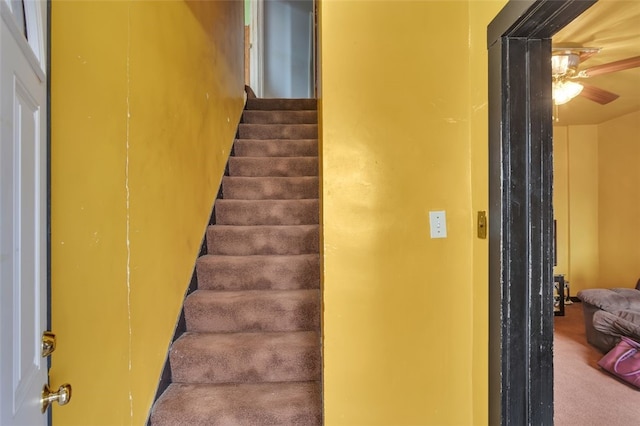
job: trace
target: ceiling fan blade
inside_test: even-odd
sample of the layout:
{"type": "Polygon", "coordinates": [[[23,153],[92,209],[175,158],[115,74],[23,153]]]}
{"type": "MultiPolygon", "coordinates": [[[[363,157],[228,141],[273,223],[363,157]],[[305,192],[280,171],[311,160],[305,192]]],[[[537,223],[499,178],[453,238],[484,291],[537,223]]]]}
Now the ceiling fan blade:
{"type": "Polygon", "coordinates": [[[617,99],[620,96],[616,94],[597,87],[581,83],[583,85],[583,89],[579,95],[603,105],[607,104],[617,99]]]}
{"type": "Polygon", "coordinates": [[[599,52],[599,50],[593,49],[592,50],[588,50],[580,52],[580,57],[579,55],[580,60],[580,64],[584,62],[592,56],[599,52]]]}
{"type": "Polygon", "coordinates": [[[581,77],[593,77],[599,75],[620,71],[637,67],[640,67],[640,56],[638,56],[629,58],[604,64],[591,67],[581,71],[580,74],[581,77]]]}

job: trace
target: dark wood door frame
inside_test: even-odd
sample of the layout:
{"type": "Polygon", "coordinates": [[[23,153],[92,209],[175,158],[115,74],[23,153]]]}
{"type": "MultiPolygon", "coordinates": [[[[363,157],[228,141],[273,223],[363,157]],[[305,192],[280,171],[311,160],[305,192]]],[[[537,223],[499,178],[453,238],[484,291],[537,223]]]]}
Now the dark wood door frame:
{"type": "Polygon", "coordinates": [[[597,0],[510,0],[488,27],[489,79],[489,190],[490,217],[489,236],[489,423],[493,425],[553,425],[553,302],[552,297],[553,275],[553,218],[552,195],[553,166],[551,76],[551,37],[597,0]]]}

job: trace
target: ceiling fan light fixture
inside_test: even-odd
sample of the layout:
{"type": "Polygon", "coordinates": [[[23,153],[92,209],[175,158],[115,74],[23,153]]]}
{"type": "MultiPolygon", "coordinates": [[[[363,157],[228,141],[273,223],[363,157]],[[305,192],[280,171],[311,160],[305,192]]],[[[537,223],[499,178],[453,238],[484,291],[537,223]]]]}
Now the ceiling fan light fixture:
{"type": "Polygon", "coordinates": [[[553,100],[555,105],[560,105],[564,104],[568,102],[572,99],[580,94],[583,89],[583,85],[572,81],[565,81],[559,80],[553,82],[552,93],[553,100]]]}
{"type": "Polygon", "coordinates": [[[552,72],[553,77],[570,76],[576,73],[578,66],[580,62],[580,58],[579,54],[573,52],[569,52],[563,51],[564,52],[554,53],[551,58],[552,72]]]}

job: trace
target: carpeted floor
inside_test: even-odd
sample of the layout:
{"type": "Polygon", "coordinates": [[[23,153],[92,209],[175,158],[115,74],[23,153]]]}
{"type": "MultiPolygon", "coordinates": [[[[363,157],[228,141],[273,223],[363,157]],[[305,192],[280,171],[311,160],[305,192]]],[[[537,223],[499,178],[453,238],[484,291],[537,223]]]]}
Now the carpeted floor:
{"type": "Polygon", "coordinates": [[[555,409],[554,423],[558,426],[625,426],[640,425],[640,391],[616,379],[600,369],[596,363],[604,355],[590,345],[586,341],[581,303],[575,303],[565,307],[565,316],[555,316],[554,353],[554,387],[555,409]]]}

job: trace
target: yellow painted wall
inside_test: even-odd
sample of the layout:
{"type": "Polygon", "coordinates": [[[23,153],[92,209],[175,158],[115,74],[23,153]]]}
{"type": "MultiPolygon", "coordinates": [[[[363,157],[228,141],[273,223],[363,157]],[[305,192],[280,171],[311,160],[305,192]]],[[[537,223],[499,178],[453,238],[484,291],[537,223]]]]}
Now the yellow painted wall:
{"type": "Polygon", "coordinates": [[[598,260],[598,128],[595,124],[594,125],[570,126],[567,130],[567,137],[569,165],[568,175],[569,179],[568,192],[569,208],[569,242],[570,252],[569,271],[571,290],[573,294],[582,289],[598,287],[599,268],[598,260]]]}
{"type": "Polygon", "coordinates": [[[596,288],[633,287],[640,276],[640,250],[637,243],[640,232],[640,172],[637,167],[640,156],[640,147],[637,143],[637,136],[640,130],[640,111],[596,125],[584,126],[554,126],[554,207],[558,225],[558,237],[559,263],[554,272],[566,274],[571,286],[571,294],[575,295],[581,289],[596,288]]]}
{"type": "Polygon", "coordinates": [[[569,272],[570,247],[569,240],[569,181],[568,134],[566,126],[555,126],[553,134],[553,157],[554,168],[553,197],[554,217],[556,221],[557,265],[554,269],[554,274],[561,274],[565,275],[565,280],[570,282],[571,278],[569,272]]]}
{"type": "Polygon", "coordinates": [[[323,198],[325,418],[327,425],[466,425],[487,423],[486,353],[487,313],[486,241],[475,241],[475,210],[487,210],[486,164],[486,26],[505,2],[453,2],[449,1],[385,2],[322,1],[321,5],[323,198]],[[442,209],[447,211],[448,239],[429,239],[428,211],[442,209]]]}
{"type": "Polygon", "coordinates": [[[640,133],[640,111],[604,123],[599,126],[599,194],[599,248],[600,284],[607,287],[633,287],[640,276],[640,145],[638,137],[640,133]]]}
{"type": "Polygon", "coordinates": [[[58,337],[58,348],[52,358],[51,382],[54,387],[66,381],[73,385],[73,398],[67,407],[54,406],[53,422],[62,425],[109,425],[144,424],[150,408],[173,329],[209,217],[243,105],[243,2],[125,1],[52,2],[52,326],[58,337]]]}

